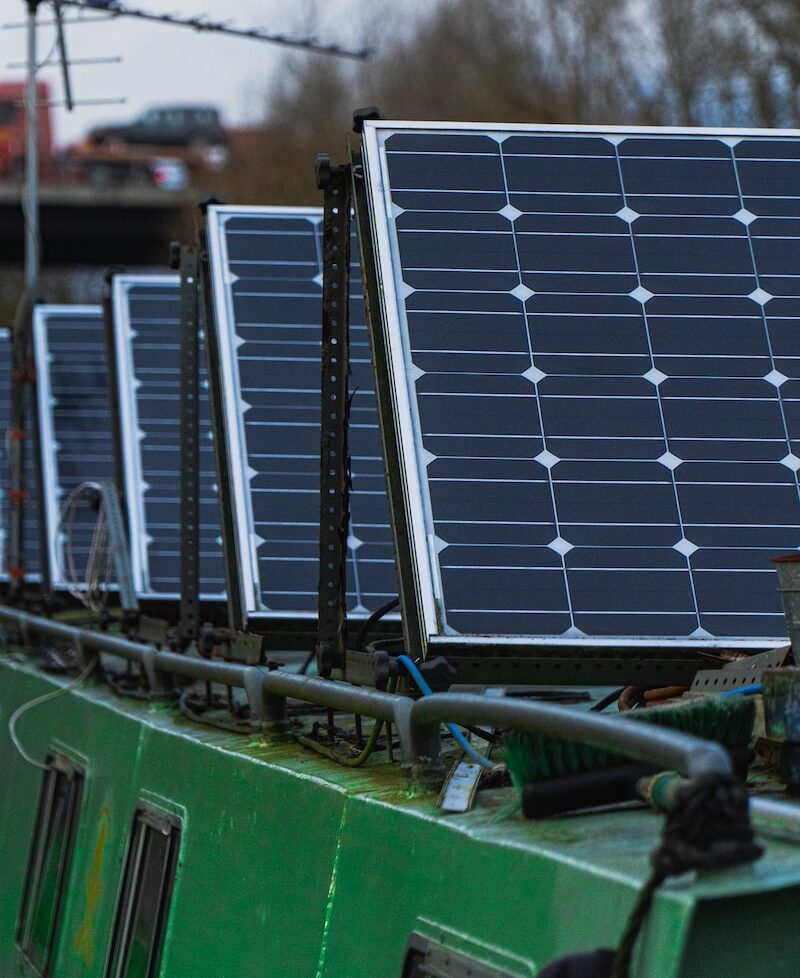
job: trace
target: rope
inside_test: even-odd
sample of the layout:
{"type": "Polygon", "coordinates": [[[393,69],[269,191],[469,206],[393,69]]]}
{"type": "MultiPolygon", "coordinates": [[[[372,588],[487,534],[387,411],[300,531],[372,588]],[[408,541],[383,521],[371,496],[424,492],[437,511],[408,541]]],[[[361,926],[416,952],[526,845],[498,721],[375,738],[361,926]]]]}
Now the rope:
{"type": "Polygon", "coordinates": [[[615,954],[610,978],[628,978],[635,945],[657,889],[667,878],[695,870],[721,869],[755,861],[762,855],[763,849],[755,843],[749,815],[749,797],[744,783],[732,775],[708,774],[694,779],[679,790],[676,805],[666,818],[660,844],[651,856],[652,872],[637,901],[615,954]]]}

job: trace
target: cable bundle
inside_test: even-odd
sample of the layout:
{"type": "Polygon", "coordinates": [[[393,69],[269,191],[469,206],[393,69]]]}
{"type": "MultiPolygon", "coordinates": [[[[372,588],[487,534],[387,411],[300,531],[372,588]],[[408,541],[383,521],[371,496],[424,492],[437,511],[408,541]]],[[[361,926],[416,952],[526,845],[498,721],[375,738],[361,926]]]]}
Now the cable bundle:
{"type": "Polygon", "coordinates": [[[105,509],[102,503],[101,487],[95,482],[84,482],[73,489],[62,506],[58,526],[58,533],[64,543],[58,555],[61,576],[70,593],[93,613],[100,614],[105,610],[109,584],[113,575],[114,554],[109,545],[109,532],[105,509]],[[88,505],[99,498],[99,504],[83,580],[82,581],[75,561],[74,540],[75,520],[82,502],[88,505]]]}

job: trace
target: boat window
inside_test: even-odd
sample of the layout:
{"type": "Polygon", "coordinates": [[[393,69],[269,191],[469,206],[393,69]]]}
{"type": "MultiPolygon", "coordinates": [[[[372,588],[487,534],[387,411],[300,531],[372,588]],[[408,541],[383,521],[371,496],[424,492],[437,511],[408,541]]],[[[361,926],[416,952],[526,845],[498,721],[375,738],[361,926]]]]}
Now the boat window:
{"type": "Polygon", "coordinates": [[[137,811],[132,828],[122,887],[116,914],[107,978],[153,978],[158,972],[163,934],[168,914],[180,838],[180,824],[162,813],[144,807],[137,811]]]}
{"type": "Polygon", "coordinates": [[[29,859],[17,938],[19,946],[28,961],[40,975],[49,976],[55,955],[63,899],[68,879],[76,826],[79,813],[83,774],[64,757],[49,757],[48,768],[44,773],[29,859]]]}
{"type": "Polygon", "coordinates": [[[431,941],[418,934],[413,934],[408,943],[401,978],[514,978],[509,972],[496,970],[466,955],[452,951],[444,946],[431,941]]]}

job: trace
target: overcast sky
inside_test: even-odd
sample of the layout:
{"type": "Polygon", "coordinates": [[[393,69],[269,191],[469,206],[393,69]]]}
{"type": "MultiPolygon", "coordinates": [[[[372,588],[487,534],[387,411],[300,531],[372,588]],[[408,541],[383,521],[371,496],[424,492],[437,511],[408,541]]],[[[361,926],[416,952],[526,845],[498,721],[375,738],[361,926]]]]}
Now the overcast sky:
{"type": "MultiPolygon", "coordinates": [[[[106,22],[75,24],[68,29],[68,49],[71,58],[121,56],[121,64],[98,66],[75,66],[72,73],[75,98],[127,98],[125,105],[76,108],[72,114],[56,109],[56,136],[60,145],[74,140],[96,123],[127,119],[151,104],[166,101],[204,101],[220,105],[230,125],[253,121],[263,114],[271,74],[282,52],[279,47],[250,40],[198,34],[183,28],[120,18],[106,22]]],[[[130,5],[150,10],[194,15],[204,13],[222,20],[235,16],[237,25],[296,33],[310,30],[322,40],[348,44],[361,42],[354,25],[355,14],[368,6],[372,9],[385,0],[235,0],[131,0],[130,5]]],[[[3,80],[22,77],[21,69],[8,69],[7,63],[25,60],[25,30],[3,29],[0,35],[3,80]]],[[[22,0],[0,0],[0,24],[18,21],[24,18],[25,6],[22,0]]],[[[48,26],[40,31],[39,57],[43,58],[51,47],[53,32],[48,26]]],[[[59,72],[45,69],[41,73],[60,94],[59,72]]],[[[49,4],[41,4],[40,19],[49,19],[49,4]]]]}

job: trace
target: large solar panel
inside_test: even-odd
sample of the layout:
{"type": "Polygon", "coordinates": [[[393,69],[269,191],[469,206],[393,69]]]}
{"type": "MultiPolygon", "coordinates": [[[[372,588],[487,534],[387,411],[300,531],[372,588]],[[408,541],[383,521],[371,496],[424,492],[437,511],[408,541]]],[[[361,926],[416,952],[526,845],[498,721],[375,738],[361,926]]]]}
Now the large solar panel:
{"type": "MultiPolygon", "coordinates": [[[[43,471],[43,490],[51,576],[54,587],[65,587],[65,540],[60,528],[61,509],[71,492],[83,483],[114,479],[112,438],[107,379],[104,328],[101,306],[40,305],[36,307],[34,315],[34,336],[37,370],[40,441],[43,471]]],[[[77,510],[71,533],[71,547],[77,579],[83,582],[95,525],[95,516],[85,504],[77,510]]]]}
{"type": "Polygon", "coordinates": [[[770,646],[785,641],[786,631],[770,557],[800,547],[800,133],[641,130],[367,123],[363,147],[381,303],[380,319],[387,350],[382,372],[403,454],[395,478],[410,528],[409,553],[416,578],[407,585],[427,645],[604,645],[632,647],[770,646]]]}
{"type": "MultiPolygon", "coordinates": [[[[8,431],[11,421],[11,378],[13,353],[10,331],[0,327],[0,440],[0,511],[0,581],[9,581],[8,535],[10,524],[10,507],[8,493],[11,487],[8,453],[8,431]]],[[[28,439],[25,446],[24,468],[26,497],[24,523],[24,561],[27,580],[36,581],[40,580],[39,564],[39,524],[37,482],[33,439],[28,439]]]]}
{"type": "MultiPolygon", "coordinates": [[[[173,275],[124,275],[113,276],[114,337],[119,395],[126,498],[131,536],[131,560],[134,585],[138,598],[179,600],[180,594],[181,521],[180,338],[181,316],[180,278],[173,275]]],[[[203,600],[224,600],[225,586],[219,520],[219,508],[204,355],[201,349],[200,364],[200,590],[203,600]]]]}
{"type": "MultiPolygon", "coordinates": [[[[230,443],[229,476],[232,484],[244,609],[249,620],[316,616],[319,573],[320,386],[321,355],[321,209],[249,207],[212,207],[207,215],[215,317],[219,333],[226,432],[230,443]]],[[[364,617],[397,595],[397,589],[369,349],[356,258],[351,279],[351,357],[353,398],[350,431],[353,485],[347,567],[349,615],[364,617]]]]}

